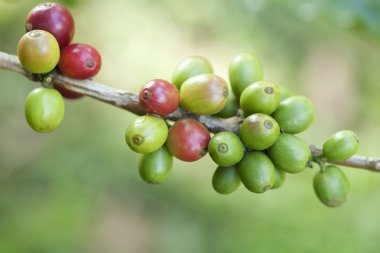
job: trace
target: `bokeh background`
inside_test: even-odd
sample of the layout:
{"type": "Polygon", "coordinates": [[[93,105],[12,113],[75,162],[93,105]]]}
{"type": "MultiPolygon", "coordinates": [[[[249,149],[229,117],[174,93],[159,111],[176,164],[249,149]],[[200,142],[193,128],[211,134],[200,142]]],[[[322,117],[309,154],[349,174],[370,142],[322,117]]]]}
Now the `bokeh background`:
{"type": "MultiPolygon", "coordinates": [[[[214,192],[211,186],[211,179],[215,166],[209,157],[194,163],[176,161],[169,180],[160,186],[147,185],[140,179],[137,168],[139,155],[129,150],[124,140],[124,132],[127,126],[136,116],[128,112],[88,98],[77,101],[67,101],[65,119],[57,130],[48,134],[36,134],[28,126],[24,118],[24,101],[28,93],[38,85],[15,73],[0,70],[0,252],[15,253],[107,252],[112,253],[137,252],[178,253],[211,252],[357,252],[376,253],[380,251],[380,175],[359,169],[343,168],[351,183],[351,195],[349,201],[339,208],[329,209],[319,202],[312,189],[312,178],[318,169],[308,169],[300,174],[288,176],[286,184],[282,188],[262,194],[249,193],[242,185],[233,195],[221,196],[214,192]]],[[[154,78],[170,79],[174,68],[181,60],[191,55],[201,55],[210,59],[217,74],[227,79],[228,65],[233,56],[244,51],[252,51],[263,62],[265,77],[313,100],[318,116],[312,128],[301,136],[320,147],[328,136],[339,129],[350,129],[357,132],[361,140],[360,155],[380,156],[380,73],[380,3],[376,0],[294,0],[290,1],[274,0],[139,0],[97,0],[61,1],[72,11],[76,24],[75,42],[92,44],[100,51],[103,61],[102,70],[95,80],[113,87],[137,92],[143,83],[154,78]]],[[[23,35],[26,15],[38,2],[25,0],[0,0],[0,51],[16,54],[18,39],[23,35]]]]}

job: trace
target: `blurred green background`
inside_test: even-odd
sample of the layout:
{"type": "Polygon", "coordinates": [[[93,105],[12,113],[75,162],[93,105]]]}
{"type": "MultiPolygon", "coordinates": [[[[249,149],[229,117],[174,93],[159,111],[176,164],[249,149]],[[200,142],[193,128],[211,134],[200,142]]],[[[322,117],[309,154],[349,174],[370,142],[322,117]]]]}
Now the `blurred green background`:
{"type": "MultiPolygon", "coordinates": [[[[139,155],[129,150],[124,140],[124,132],[128,123],[136,117],[129,112],[86,98],[76,101],[67,101],[65,118],[59,129],[49,134],[39,134],[31,131],[24,118],[24,103],[26,95],[38,85],[12,72],[0,71],[0,252],[15,253],[105,252],[109,253],[140,252],[174,253],[201,252],[380,252],[380,175],[359,169],[343,168],[351,182],[351,195],[349,201],[340,208],[328,209],[317,200],[312,188],[312,178],[317,169],[308,169],[303,173],[289,176],[283,188],[258,195],[249,192],[241,186],[238,191],[228,196],[217,195],[211,187],[211,179],[215,166],[209,157],[195,163],[176,162],[169,180],[161,186],[149,186],[140,179],[137,168],[139,155]]],[[[72,11],[76,24],[75,42],[92,44],[101,52],[103,63],[102,70],[95,80],[113,87],[137,92],[143,83],[154,78],[170,79],[174,67],[183,59],[191,55],[203,55],[212,61],[216,73],[226,78],[229,61],[241,51],[251,51],[262,60],[266,79],[282,84],[297,93],[309,96],[315,104],[318,117],[312,128],[302,135],[307,140],[320,146],[329,135],[340,129],[350,129],[357,132],[361,140],[360,155],[380,156],[380,99],[380,3],[376,0],[307,1],[257,0],[177,0],[108,0],[61,1],[72,11]]],[[[0,51],[16,54],[17,42],[24,32],[24,24],[27,13],[39,1],[15,0],[0,0],[0,51]]]]}

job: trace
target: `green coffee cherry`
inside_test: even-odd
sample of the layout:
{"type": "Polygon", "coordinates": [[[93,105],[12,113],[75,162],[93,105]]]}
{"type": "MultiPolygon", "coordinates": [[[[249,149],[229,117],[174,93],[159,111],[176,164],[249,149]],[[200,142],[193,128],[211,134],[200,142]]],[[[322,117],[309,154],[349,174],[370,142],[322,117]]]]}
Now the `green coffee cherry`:
{"type": "Polygon", "coordinates": [[[212,137],[209,143],[208,147],[208,151],[212,160],[216,163],[221,166],[228,167],[236,164],[243,158],[244,154],[244,147],[238,136],[231,132],[224,131],[216,134],[212,137]]]}
{"type": "Polygon", "coordinates": [[[140,160],[139,167],[139,172],[141,177],[145,182],[153,184],[159,184],[164,182],[168,177],[172,168],[173,158],[164,145],[162,147],[155,151],[151,153],[142,155],[140,160]]]}
{"type": "Polygon", "coordinates": [[[235,116],[239,108],[239,102],[233,92],[232,93],[230,88],[230,91],[228,95],[226,103],[223,109],[219,112],[215,114],[214,115],[214,116],[222,118],[227,118],[235,116]]]}
{"type": "Polygon", "coordinates": [[[216,75],[210,74],[202,74],[190,78],[185,81],[182,85],[180,91],[181,104],[184,108],[190,112],[197,114],[204,115],[209,115],[217,113],[221,111],[224,107],[226,103],[229,92],[229,87],[227,83],[220,77],[216,75]]]}
{"type": "Polygon", "coordinates": [[[277,168],[289,173],[298,173],[303,171],[307,166],[309,160],[311,156],[311,152],[309,146],[305,141],[298,137],[294,135],[283,133],[278,138],[276,142],[269,148],[267,153],[277,168]]]}
{"type": "Polygon", "coordinates": [[[262,152],[257,151],[253,151],[246,154],[237,167],[240,178],[243,183],[247,189],[253,192],[258,193],[262,193],[270,189],[274,185],[275,181],[275,168],[272,162],[267,155],[262,152]]]}
{"type": "Polygon", "coordinates": [[[259,81],[250,85],[246,88],[244,90],[241,94],[240,101],[240,106],[243,111],[245,115],[250,115],[254,113],[263,113],[268,115],[272,113],[276,110],[280,103],[280,89],[278,85],[267,81],[259,81]]]}
{"type": "Polygon", "coordinates": [[[355,133],[351,131],[347,130],[344,130],[337,132],[327,139],[323,146],[323,156],[327,158],[330,162],[340,162],[344,161],[348,159],[355,154],[359,147],[359,139],[355,133]]]}
{"type": "Polygon", "coordinates": [[[28,71],[32,73],[45,73],[49,72],[55,68],[58,63],[60,56],[60,49],[58,43],[56,39],[53,35],[48,32],[41,30],[32,30],[24,35],[20,40],[18,45],[17,52],[20,62],[24,68],[28,71]]]}
{"type": "Polygon", "coordinates": [[[287,133],[294,134],[299,133],[307,129],[313,122],[315,118],[315,111],[312,102],[307,98],[303,96],[292,96],[282,101],[272,116],[278,123],[280,127],[283,131],[287,133]]]}
{"type": "Polygon", "coordinates": [[[57,128],[61,122],[63,118],[64,114],[64,101],[60,93],[56,90],[52,88],[44,88],[40,87],[35,89],[27,96],[25,106],[25,116],[28,123],[31,128],[36,131],[42,133],[46,132],[50,132],[57,128]]]}
{"type": "Polygon", "coordinates": [[[239,134],[242,141],[246,147],[256,150],[264,150],[268,148],[274,144],[280,134],[280,130],[279,126],[275,120],[271,117],[265,114],[257,113],[251,115],[245,119],[241,125],[239,134]]]}
{"type": "Polygon", "coordinates": [[[349,182],[342,170],[338,167],[331,165],[324,167],[324,170],[319,172],[315,175],[313,183],[315,192],[317,196],[323,204],[329,207],[336,207],[342,205],[346,201],[349,194],[349,182]]]}
{"type": "Polygon", "coordinates": [[[128,145],[133,151],[144,154],[150,153],[155,151],[159,149],[165,142],[167,138],[168,134],[168,128],[165,121],[161,118],[155,116],[145,115],[138,118],[131,123],[128,127],[125,134],[125,139],[128,145]]]}
{"type": "Polygon", "coordinates": [[[240,186],[241,182],[240,178],[237,172],[236,167],[233,166],[229,167],[223,167],[219,166],[215,171],[212,178],[212,185],[215,191],[221,194],[228,194],[233,192],[240,186]]]}
{"type": "Polygon", "coordinates": [[[246,87],[255,82],[259,81],[263,79],[263,73],[261,64],[258,58],[253,55],[249,53],[243,53],[234,57],[232,61],[229,66],[229,77],[231,86],[234,93],[238,98],[246,87]]]}
{"type": "Polygon", "coordinates": [[[179,90],[184,81],[185,81],[191,77],[201,74],[213,73],[213,69],[210,63],[206,58],[199,56],[191,56],[193,57],[189,57],[180,63],[175,69],[172,79],[172,82],[179,90]]]}
{"type": "Polygon", "coordinates": [[[285,183],[286,177],[286,173],[284,171],[277,169],[276,168],[275,178],[275,182],[273,186],[272,185],[271,189],[275,189],[279,188],[285,183]]]}

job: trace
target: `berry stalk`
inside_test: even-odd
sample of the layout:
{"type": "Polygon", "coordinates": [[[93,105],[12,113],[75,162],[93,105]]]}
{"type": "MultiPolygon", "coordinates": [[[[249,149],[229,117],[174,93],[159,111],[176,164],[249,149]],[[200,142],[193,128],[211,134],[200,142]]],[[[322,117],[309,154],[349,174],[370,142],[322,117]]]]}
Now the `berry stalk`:
{"type": "MultiPolygon", "coordinates": [[[[145,115],[145,110],[140,106],[139,101],[138,94],[133,93],[128,91],[120,90],[89,80],[75,80],[62,75],[56,72],[52,72],[51,75],[53,82],[60,86],[72,91],[85,95],[131,112],[137,115],[145,115]]],[[[239,127],[244,118],[236,116],[225,119],[210,116],[200,115],[196,115],[188,112],[179,107],[176,111],[164,117],[169,120],[176,121],[183,118],[193,118],[197,120],[207,127],[209,131],[215,133],[223,131],[228,131],[238,133],[239,127]]],[[[8,54],[4,52],[0,52],[0,69],[12,71],[22,75],[31,80],[37,82],[42,82],[38,76],[27,71],[22,67],[16,55],[8,54]]],[[[369,170],[375,172],[380,172],[380,158],[376,158],[363,156],[354,156],[347,160],[342,162],[332,162],[326,161],[329,163],[338,164],[350,167],[369,170]]],[[[319,156],[322,154],[322,150],[312,145],[310,145],[311,152],[313,156],[319,156]]]]}

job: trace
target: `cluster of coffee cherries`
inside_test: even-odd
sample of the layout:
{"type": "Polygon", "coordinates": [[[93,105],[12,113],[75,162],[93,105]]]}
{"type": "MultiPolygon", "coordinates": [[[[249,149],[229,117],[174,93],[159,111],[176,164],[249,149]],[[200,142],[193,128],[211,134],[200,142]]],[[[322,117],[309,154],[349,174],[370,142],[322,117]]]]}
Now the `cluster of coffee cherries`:
{"type": "Polygon", "coordinates": [[[91,78],[99,72],[101,65],[101,57],[97,50],[90,45],[75,43],[70,44],[74,35],[74,21],[72,15],[63,5],[56,3],[41,3],[33,8],[29,13],[26,20],[26,32],[20,40],[18,45],[17,52],[20,62],[25,69],[39,77],[42,81],[43,87],[34,89],[26,98],[25,111],[25,115],[28,123],[32,129],[38,132],[49,132],[57,128],[63,119],[64,113],[64,102],[63,97],[70,99],[80,98],[82,95],[69,90],[56,83],[50,83],[49,73],[56,69],[66,76],[76,79],[86,79],[91,78]]]}
{"type": "Polygon", "coordinates": [[[312,167],[313,162],[319,164],[321,169],[314,178],[314,189],[319,199],[326,205],[332,207],[339,206],[347,199],[349,187],[348,180],[340,168],[333,165],[324,165],[327,161],[340,162],[349,158],[358,150],[358,139],[353,131],[341,130],[327,139],[323,147],[323,155],[313,156],[310,148],[306,141],[296,135],[308,129],[315,118],[315,111],[312,103],[307,97],[292,95],[287,89],[272,82],[264,80],[260,61],[251,53],[243,53],[234,57],[229,66],[229,84],[222,78],[214,73],[210,62],[204,57],[196,56],[187,58],[176,67],[171,82],[159,79],[151,80],[142,86],[139,93],[139,102],[148,114],[136,119],[126,128],[125,138],[128,146],[134,151],[142,154],[139,165],[139,171],[143,180],[149,183],[156,184],[164,182],[168,177],[172,168],[173,156],[180,160],[190,162],[198,160],[208,153],[217,166],[212,179],[213,188],[220,194],[228,194],[236,190],[241,183],[251,192],[261,193],[278,188],[284,184],[287,173],[299,173],[308,167],[312,167]],[[181,119],[175,122],[168,121],[165,116],[175,111],[180,106],[192,115],[210,115],[221,118],[238,116],[242,119],[238,132],[222,131],[211,135],[207,128],[193,117],[181,119]]]}

